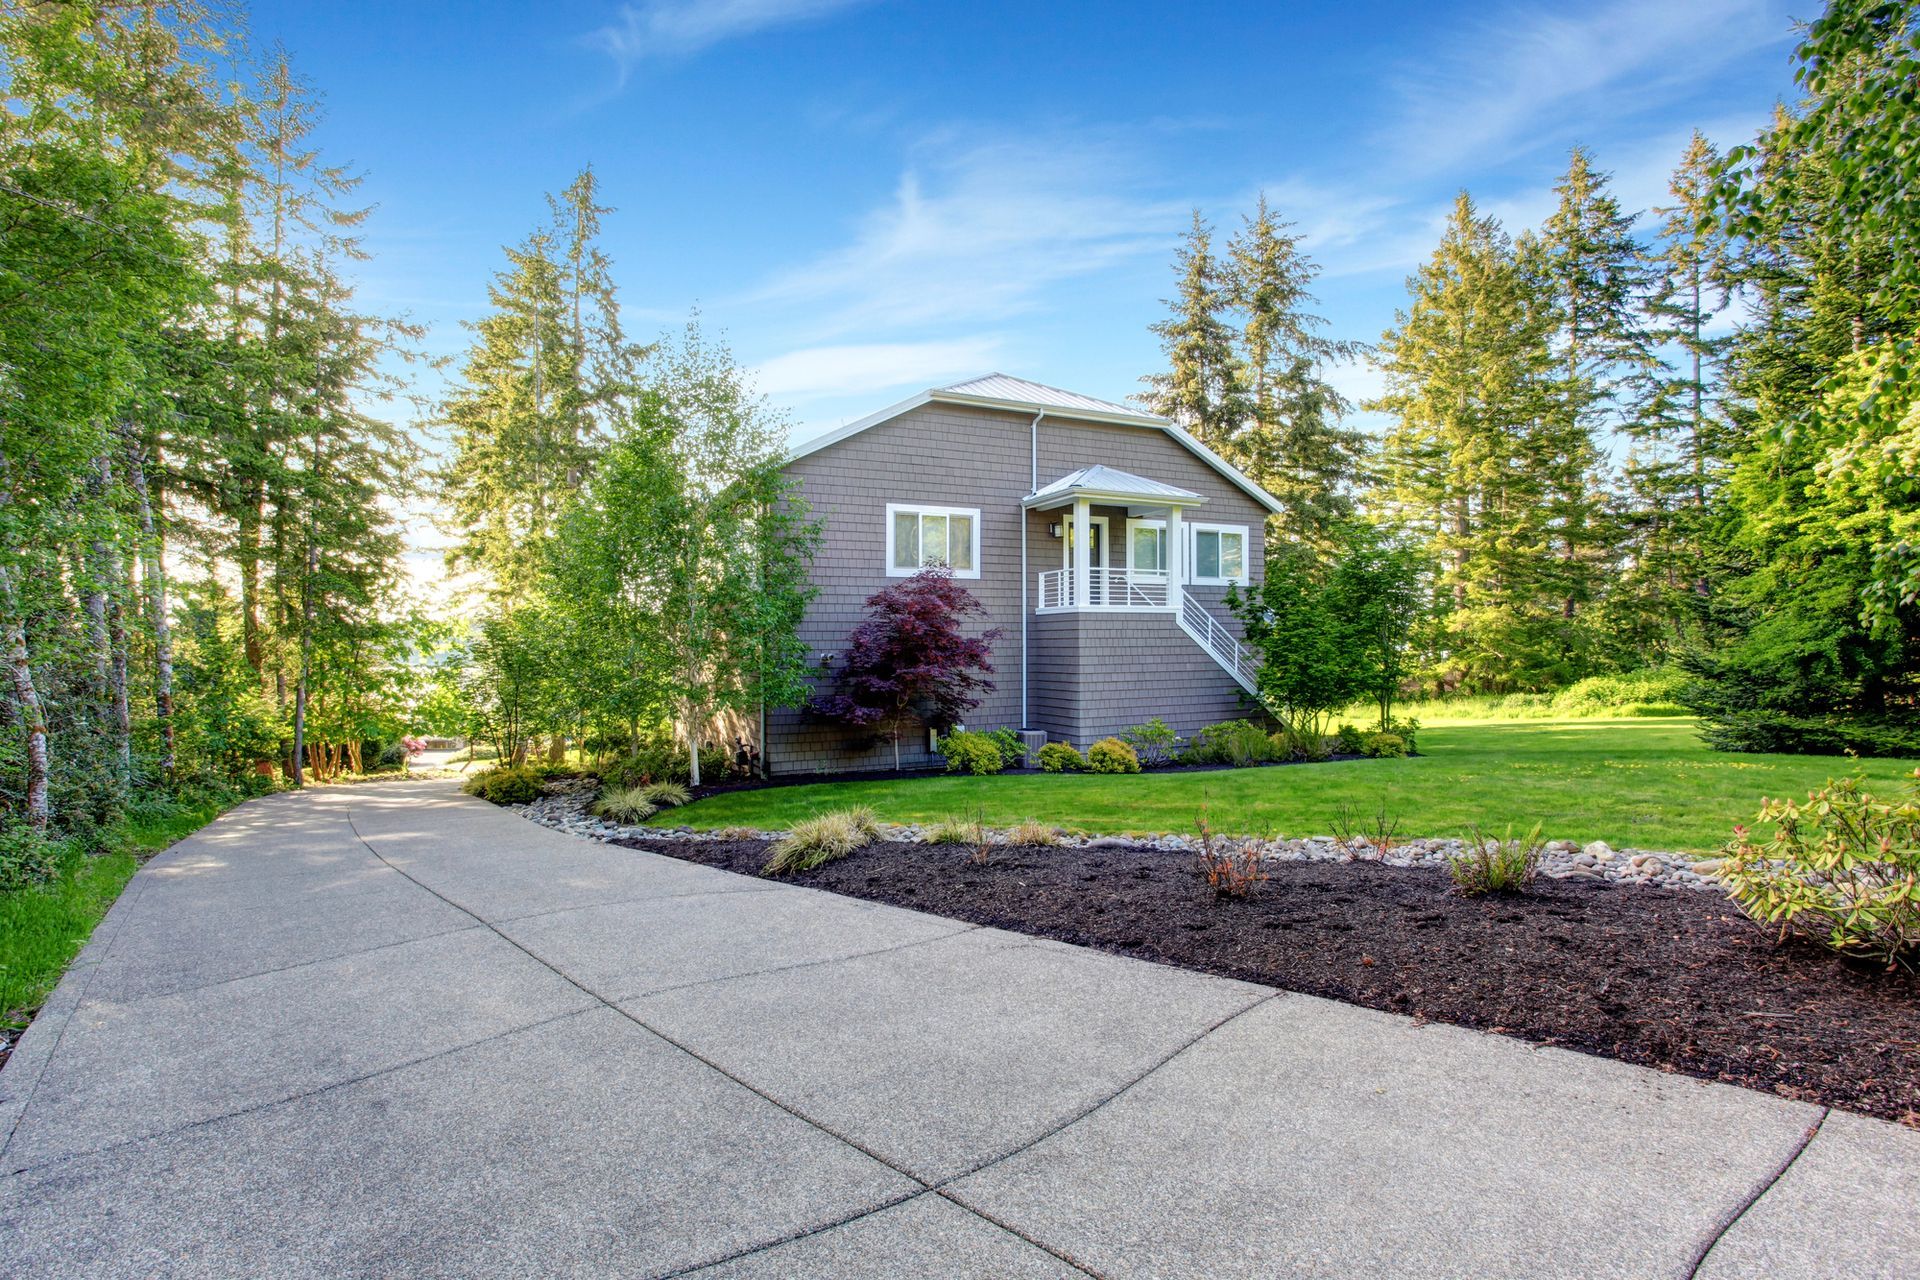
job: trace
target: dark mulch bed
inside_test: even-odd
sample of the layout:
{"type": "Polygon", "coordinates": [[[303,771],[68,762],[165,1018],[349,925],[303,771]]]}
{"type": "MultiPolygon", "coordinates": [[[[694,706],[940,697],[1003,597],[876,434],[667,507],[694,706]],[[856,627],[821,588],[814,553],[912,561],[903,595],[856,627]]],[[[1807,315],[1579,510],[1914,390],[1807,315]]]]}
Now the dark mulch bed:
{"type": "MultiPolygon", "coordinates": [[[[975,866],[962,846],[879,844],[794,879],[823,889],[1404,1014],[1491,1031],[1871,1114],[1920,1127],[1920,975],[1855,968],[1806,943],[1777,946],[1719,894],[1545,881],[1527,895],[1466,900],[1437,871],[1357,863],[1285,863],[1246,901],[1215,899],[1185,856],[1144,849],[997,848],[991,864],[975,866]]],[[[764,842],[631,841],[632,847],[755,875],[766,859],[764,842]]]]}
{"type": "MultiPolygon", "coordinates": [[[[734,792],[822,784],[921,780],[934,777],[967,775],[948,774],[943,765],[923,767],[814,773],[779,774],[766,778],[754,777],[734,778],[689,789],[691,797],[697,799],[734,792]]],[[[1142,773],[1178,773],[1224,771],[1248,768],[1276,768],[1367,759],[1359,754],[1335,753],[1317,760],[1266,761],[1251,765],[1188,764],[1169,761],[1143,766],[1142,773]]],[[[1040,775],[1040,769],[1018,767],[1002,770],[997,776],[1040,775]]]]}

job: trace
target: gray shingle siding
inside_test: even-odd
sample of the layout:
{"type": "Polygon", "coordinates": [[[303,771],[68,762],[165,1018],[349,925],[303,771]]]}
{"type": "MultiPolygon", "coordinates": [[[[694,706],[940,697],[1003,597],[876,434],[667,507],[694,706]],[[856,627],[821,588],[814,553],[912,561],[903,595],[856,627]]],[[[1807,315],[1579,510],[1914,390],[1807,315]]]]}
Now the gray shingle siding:
{"type": "MultiPolygon", "coordinates": [[[[987,610],[974,629],[1001,628],[994,650],[995,689],[968,719],[972,727],[1031,727],[1084,744],[1088,732],[1107,733],[1158,714],[1183,732],[1243,713],[1239,687],[1164,614],[1032,614],[1039,572],[1062,567],[1063,541],[1050,537],[1046,527],[1072,513],[1024,513],[1020,501],[1030,490],[1030,414],[934,402],[791,462],[787,469],[824,532],[811,574],[817,591],[799,632],[815,657],[839,657],[871,594],[890,583],[885,566],[886,504],[911,503],[980,509],[980,577],[963,582],[987,610]],[[1021,714],[1021,523],[1028,531],[1029,712],[1024,726],[1021,714]]],[[[1039,483],[1098,462],[1201,493],[1209,500],[1187,518],[1249,526],[1251,574],[1258,581],[1262,565],[1264,508],[1161,430],[1048,418],[1039,424],[1039,483]]],[[[891,767],[893,749],[792,709],[768,709],[765,757],[769,772],[786,774],[891,767]]],[[[1095,508],[1112,519],[1109,565],[1125,566],[1124,509],[1095,508]]],[[[920,731],[899,744],[904,766],[937,763],[920,731]]],[[[1191,592],[1226,622],[1219,588],[1193,587],[1191,592]]]]}

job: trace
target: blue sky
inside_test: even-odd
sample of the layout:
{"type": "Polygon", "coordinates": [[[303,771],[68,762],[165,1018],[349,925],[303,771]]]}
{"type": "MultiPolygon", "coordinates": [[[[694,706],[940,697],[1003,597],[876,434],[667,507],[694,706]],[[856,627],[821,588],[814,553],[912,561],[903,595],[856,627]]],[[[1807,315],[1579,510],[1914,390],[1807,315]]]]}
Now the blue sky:
{"type": "MultiPolygon", "coordinates": [[[[1462,186],[1515,229],[1544,217],[1569,146],[1588,145],[1632,208],[1654,204],[1695,126],[1724,146],[1750,137],[1790,86],[1791,11],[1776,0],[1599,0],[1590,4],[1380,3],[1250,5],[905,3],[882,0],[694,0],[425,3],[256,1],[251,28],[260,42],[281,41],[327,97],[326,154],[365,170],[373,261],[360,272],[364,301],[429,324],[434,352],[458,353],[501,252],[542,218],[542,198],[591,161],[618,211],[606,227],[630,329],[643,335],[681,322],[696,304],[805,436],[939,382],[997,369],[1109,398],[1125,398],[1159,359],[1148,325],[1162,313],[1176,239],[1196,205],[1226,233],[1263,188],[1326,270],[1317,288],[1335,336],[1372,341],[1391,321],[1408,273],[1431,249],[1450,200],[1462,186]]],[[[1374,383],[1365,367],[1339,371],[1342,388],[1364,395],[1374,383]]]]}

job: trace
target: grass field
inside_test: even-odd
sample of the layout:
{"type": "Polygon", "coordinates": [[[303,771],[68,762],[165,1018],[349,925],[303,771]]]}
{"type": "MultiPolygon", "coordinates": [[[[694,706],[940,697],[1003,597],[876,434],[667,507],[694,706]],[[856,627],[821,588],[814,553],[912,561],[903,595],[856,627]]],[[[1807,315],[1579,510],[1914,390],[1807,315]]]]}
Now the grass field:
{"type": "Polygon", "coordinates": [[[139,866],[141,855],[162,849],[204,825],[219,813],[222,806],[210,802],[197,806],[184,806],[152,820],[125,823],[108,837],[115,851],[95,856],[76,854],[65,860],[56,879],[43,886],[0,894],[0,1024],[22,1025],[46,998],[139,866]]]}
{"type": "Polygon", "coordinates": [[[1911,775],[1917,762],[1713,752],[1701,745],[1689,718],[1435,723],[1419,731],[1420,757],[1248,769],[1118,776],[1046,775],[943,777],[778,787],[714,796],[656,819],[658,825],[785,827],[798,818],[849,804],[870,804],[886,821],[917,822],[980,814],[992,826],[1034,818],[1094,833],[1189,832],[1203,803],[1216,831],[1295,836],[1330,833],[1343,804],[1369,817],[1383,802],[1397,818],[1402,836],[1457,836],[1470,822],[1495,831],[1541,824],[1546,837],[1701,853],[1723,845],[1735,823],[1751,821],[1763,796],[1800,796],[1831,778],[1855,772],[1886,785],[1911,775]]]}

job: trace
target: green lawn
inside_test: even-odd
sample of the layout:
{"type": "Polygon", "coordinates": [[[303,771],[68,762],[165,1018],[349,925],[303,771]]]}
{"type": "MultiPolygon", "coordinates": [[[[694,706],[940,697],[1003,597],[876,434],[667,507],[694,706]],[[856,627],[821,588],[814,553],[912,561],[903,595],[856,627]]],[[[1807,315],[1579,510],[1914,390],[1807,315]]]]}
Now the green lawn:
{"type": "Polygon", "coordinates": [[[93,856],[78,854],[67,859],[54,882],[34,888],[0,893],[0,1024],[23,1025],[46,998],[139,866],[142,856],[164,848],[209,822],[223,806],[209,801],[200,805],[184,806],[143,822],[128,821],[110,835],[111,852],[93,856]]]}
{"type": "Polygon", "coordinates": [[[1300,836],[1329,833],[1343,803],[1369,816],[1383,800],[1399,819],[1402,836],[1450,836],[1474,822],[1498,831],[1541,823],[1546,837],[1666,850],[1709,851],[1726,842],[1734,823],[1750,821],[1763,795],[1799,796],[1830,778],[1856,771],[1884,785],[1911,775],[1916,762],[1712,752],[1699,743],[1690,718],[1435,724],[1419,731],[1422,757],[1238,770],[1111,776],[917,777],[903,780],[776,787],[716,796],[658,817],[656,825],[783,827],[813,813],[854,803],[870,805],[887,821],[916,822],[981,812],[989,824],[1006,825],[1030,817],[1096,833],[1189,832],[1203,802],[1216,831],[1300,836]]]}

